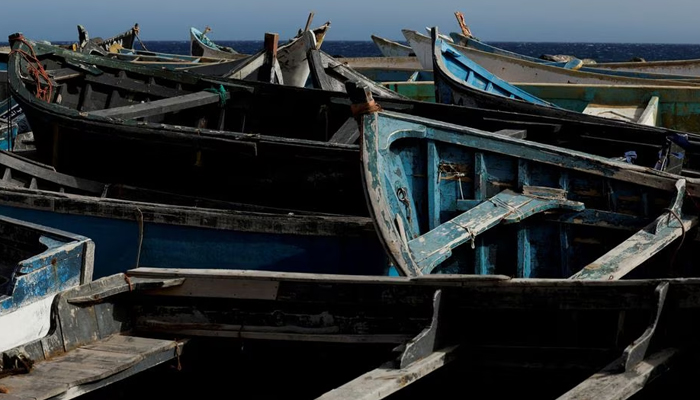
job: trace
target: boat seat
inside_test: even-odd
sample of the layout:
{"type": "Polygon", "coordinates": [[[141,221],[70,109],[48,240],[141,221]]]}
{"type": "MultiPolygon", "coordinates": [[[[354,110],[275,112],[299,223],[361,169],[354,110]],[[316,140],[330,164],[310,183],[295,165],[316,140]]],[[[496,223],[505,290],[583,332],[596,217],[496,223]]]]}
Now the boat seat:
{"type": "Polygon", "coordinates": [[[73,78],[80,77],[84,76],[84,72],[78,71],[74,69],[70,68],[59,68],[61,69],[46,70],[47,74],[56,82],[73,78]]]}
{"type": "Polygon", "coordinates": [[[476,236],[501,223],[516,223],[535,214],[554,209],[565,209],[577,211],[585,210],[585,205],[580,202],[567,200],[565,190],[546,187],[524,186],[522,194],[516,193],[509,189],[504,190],[496,195],[484,201],[475,207],[444,223],[419,237],[409,241],[408,246],[417,266],[426,274],[450,256],[454,248],[469,241],[473,241],[476,236]]]}
{"type": "MultiPolygon", "coordinates": [[[[134,119],[158,115],[221,102],[220,94],[207,91],[201,91],[199,92],[143,103],[88,112],[91,115],[119,119],[134,119]]],[[[227,100],[231,97],[227,91],[225,96],[227,100]]]]}

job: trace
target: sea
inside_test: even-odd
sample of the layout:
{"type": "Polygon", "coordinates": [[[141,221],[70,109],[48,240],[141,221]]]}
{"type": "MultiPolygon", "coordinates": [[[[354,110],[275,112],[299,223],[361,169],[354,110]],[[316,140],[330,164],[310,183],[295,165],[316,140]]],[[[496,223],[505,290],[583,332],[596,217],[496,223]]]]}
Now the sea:
{"type": "MultiPolygon", "coordinates": [[[[681,59],[700,59],[700,44],[649,44],[627,43],[572,43],[550,42],[484,42],[514,52],[533,57],[539,57],[543,55],[555,55],[559,54],[572,55],[580,59],[588,58],[600,62],[614,62],[629,61],[635,58],[641,58],[647,61],[681,59]]],[[[382,56],[373,41],[344,41],[324,40],[322,48],[325,52],[335,57],[363,57],[382,56]]],[[[145,49],[150,51],[185,55],[189,54],[189,41],[144,41],[143,46],[137,42],[135,49],[145,49]]],[[[240,53],[251,54],[261,50],[264,42],[258,40],[242,41],[215,40],[217,44],[231,47],[240,53]]],[[[57,42],[53,44],[67,44],[72,42],[57,42]]],[[[0,43],[0,47],[8,43],[0,43]]]]}

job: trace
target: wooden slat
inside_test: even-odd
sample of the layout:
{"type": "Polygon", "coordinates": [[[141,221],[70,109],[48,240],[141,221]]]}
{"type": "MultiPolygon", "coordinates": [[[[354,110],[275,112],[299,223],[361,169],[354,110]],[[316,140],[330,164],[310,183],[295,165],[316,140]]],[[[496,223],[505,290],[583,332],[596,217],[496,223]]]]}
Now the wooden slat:
{"type": "Polygon", "coordinates": [[[124,90],[125,91],[146,94],[162,98],[173,97],[185,94],[187,93],[182,90],[180,90],[158,85],[147,85],[144,81],[129,78],[124,75],[114,76],[103,74],[99,76],[86,75],[84,79],[86,83],[111,87],[124,90]]]}
{"type": "MultiPolygon", "coordinates": [[[[220,94],[202,91],[181,96],[132,105],[90,112],[91,115],[113,118],[128,119],[133,119],[157,115],[161,115],[170,112],[179,111],[190,108],[216,103],[220,101],[220,94]]],[[[227,93],[227,99],[231,96],[227,93]]]]}
{"type": "Polygon", "coordinates": [[[54,81],[58,81],[70,79],[83,76],[85,72],[77,71],[71,68],[59,68],[61,69],[46,70],[47,74],[52,77],[54,81]]]}
{"type": "Polygon", "coordinates": [[[654,354],[640,363],[631,371],[618,372],[621,360],[617,360],[605,368],[557,399],[558,400],[621,400],[629,398],[641,390],[654,378],[666,369],[668,364],[677,353],[677,349],[667,349],[654,354]]]}
{"type": "Polygon", "coordinates": [[[48,166],[45,167],[31,160],[26,160],[16,155],[4,151],[0,151],[0,165],[6,166],[5,175],[11,170],[18,171],[36,178],[54,183],[60,186],[68,187],[98,194],[104,190],[104,184],[97,182],[79,178],[57,172],[48,166]]]}
{"type": "Polygon", "coordinates": [[[620,279],[687,232],[698,223],[698,218],[694,216],[682,216],[682,209],[683,199],[686,192],[686,181],[682,179],[676,183],[677,192],[675,201],[671,208],[672,212],[666,212],[644,228],[636,233],[619,245],[582,269],[582,270],[571,276],[571,279],[582,280],[609,280],[620,279]]]}
{"type": "Polygon", "coordinates": [[[517,129],[505,129],[494,132],[496,134],[497,134],[520,139],[525,139],[527,135],[527,130],[517,129]]]}
{"type": "Polygon", "coordinates": [[[317,400],[376,400],[385,398],[448,364],[454,357],[457,346],[453,346],[433,353],[429,356],[415,362],[403,369],[379,368],[371,371],[317,398],[317,400]]]}
{"type": "Polygon", "coordinates": [[[32,398],[38,400],[46,399],[61,395],[62,400],[72,398],[87,392],[81,386],[89,384],[92,390],[105,386],[115,380],[106,379],[119,375],[123,378],[143,369],[152,367],[163,361],[176,357],[176,348],[183,344],[172,341],[118,335],[114,335],[104,340],[79,348],[47,361],[38,362],[29,374],[15,375],[0,379],[0,385],[5,387],[9,393],[19,398],[32,398]]]}

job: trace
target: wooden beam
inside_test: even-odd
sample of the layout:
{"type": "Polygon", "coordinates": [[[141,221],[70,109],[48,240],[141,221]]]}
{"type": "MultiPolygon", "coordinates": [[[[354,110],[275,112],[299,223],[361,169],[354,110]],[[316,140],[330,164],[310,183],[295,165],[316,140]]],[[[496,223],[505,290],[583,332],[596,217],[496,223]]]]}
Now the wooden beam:
{"type": "Polygon", "coordinates": [[[686,183],[685,179],[680,179],[676,184],[676,198],[672,207],[657,219],[613,249],[585,267],[580,271],[570,277],[570,279],[581,280],[611,280],[620,279],[680,237],[697,224],[699,219],[695,216],[683,216],[681,210],[685,194],[686,183]]]}
{"type": "Polygon", "coordinates": [[[278,33],[265,33],[264,40],[264,60],[258,71],[257,80],[263,82],[276,83],[275,63],[277,59],[278,42],[279,38],[278,33]]]}
{"type": "Polygon", "coordinates": [[[331,91],[334,90],[334,86],[329,77],[326,73],[324,68],[319,50],[317,50],[315,37],[314,33],[310,31],[305,31],[301,40],[304,40],[307,56],[307,61],[309,64],[312,81],[315,88],[331,91]]]}
{"type": "Polygon", "coordinates": [[[87,75],[85,76],[84,81],[91,84],[111,87],[127,91],[145,94],[156,97],[166,98],[178,96],[189,93],[186,91],[180,90],[158,85],[149,85],[142,80],[133,79],[122,75],[118,77],[104,74],[99,76],[87,75]]]}
{"type": "MultiPolygon", "coordinates": [[[[91,115],[111,118],[124,119],[133,119],[165,114],[166,113],[217,103],[221,100],[219,94],[205,91],[201,91],[195,93],[143,103],[95,111],[88,113],[91,115]]],[[[230,94],[227,91],[226,98],[230,98],[230,94]]]]}
{"type": "Polygon", "coordinates": [[[619,370],[621,360],[617,360],[609,365],[557,399],[558,400],[581,400],[585,399],[606,400],[619,400],[628,399],[641,390],[654,379],[667,370],[669,365],[678,352],[675,348],[660,351],[652,355],[638,364],[630,371],[619,370]]]}
{"type": "Polygon", "coordinates": [[[527,130],[521,129],[504,129],[494,132],[496,134],[502,135],[514,138],[521,139],[526,139],[527,134],[527,130]]]}
{"type": "MultiPolygon", "coordinates": [[[[81,190],[95,194],[99,194],[103,192],[105,185],[101,183],[75,177],[57,172],[49,167],[43,167],[30,160],[22,160],[19,156],[6,152],[0,152],[0,165],[7,167],[5,173],[9,179],[12,175],[8,171],[12,170],[20,172],[64,187],[81,190]]],[[[10,186],[16,186],[11,183],[10,186]]]]}
{"type": "Polygon", "coordinates": [[[383,399],[443,367],[453,360],[458,346],[453,346],[436,352],[401,369],[395,369],[387,367],[381,367],[371,371],[317,398],[317,400],[344,400],[348,399],[359,400],[374,400],[383,399]]]}

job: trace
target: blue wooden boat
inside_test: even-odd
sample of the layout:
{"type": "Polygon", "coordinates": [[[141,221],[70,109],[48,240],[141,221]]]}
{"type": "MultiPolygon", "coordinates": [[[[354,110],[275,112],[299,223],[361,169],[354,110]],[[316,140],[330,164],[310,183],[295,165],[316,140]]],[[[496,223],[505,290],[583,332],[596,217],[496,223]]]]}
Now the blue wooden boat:
{"type": "MultiPolygon", "coordinates": [[[[362,169],[368,203],[382,240],[398,269],[409,276],[462,273],[483,275],[500,274],[525,278],[618,279],[625,277],[663,277],[669,274],[668,267],[684,272],[690,266],[689,239],[698,221],[698,208],[693,205],[700,193],[700,181],[654,170],[651,166],[632,165],[620,161],[457,125],[390,112],[371,112],[361,116],[362,169]]],[[[357,108],[377,110],[374,100],[362,90],[354,99],[357,108]]]]}
{"type": "MultiPolygon", "coordinates": [[[[659,125],[674,129],[679,136],[685,132],[697,132],[700,128],[700,120],[694,111],[700,104],[692,101],[700,92],[693,88],[680,88],[676,91],[663,87],[638,87],[630,86],[631,95],[621,96],[614,102],[604,94],[607,87],[593,85],[587,89],[578,86],[578,90],[593,90],[599,94],[595,97],[586,96],[589,101],[579,99],[576,109],[564,108],[508,83],[491,74],[449,44],[434,36],[433,56],[435,79],[435,99],[440,103],[544,115],[575,120],[585,123],[629,124],[655,126],[659,125]],[[580,101],[586,104],[581,106],[580,101]]],[[[686,168],[691,168],[690,159],[685,161],[675,160],[677,165],[685,163],[686,168]]],[[[628,86],[615,87],[616,92],[628,86]]],[[[572,84],[572,91],[576,90],[572,84]]]]}
{"type": "Polygon", "coordinates": [[[0,252],[2,259],[0,266],[0,342],[0,352],[34,341],[46,335],[52,327],[51,310],[54,297],[60,292],[91,281],[93,269],[94,244],[89,238],[16,219],[0,216],[0,252]]]}
{"type": "MultiPolygon", "coordinates": [[[[676,87],[692,86],[696,87],[700,86],[700,81],[689,79],[683,76],[673,77],[641,77],[624,76],[625,74],[611,74],[604,72],[594,72],[582,71],[579,67],[580,60],[575,60],[572,64],[563,68],[482,51],[471,48],[455,45],[451,43],[453,47],[492,73],[512,83],[549,83],[601,85],[678,86],[676,87]]],[[[405,29],[402,32],[416,52],[416,56],[424,68],[429,69],[432,64],[431,38],[418,32],[405,29]]]]}
{"type": "Polygon", "coordinates": [[[101,277],[121,272],[136,265],[164,268],[225,269],[240,269],[364,275],[386,275],[389,271],[387,260],[370,218],[299,211],[197,198],[117,184],[106,184],[60,173],[50,167],[8,152],[0,152],[0,167],[2,174],[0,181],[0,215],[6,215],[58,229],[67,229],[90,238],[96,243],[94,276],[101,277]]]}

